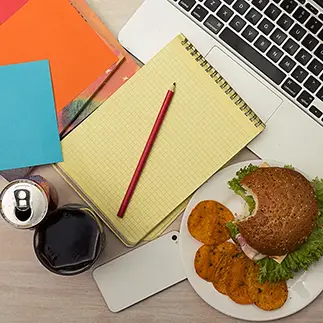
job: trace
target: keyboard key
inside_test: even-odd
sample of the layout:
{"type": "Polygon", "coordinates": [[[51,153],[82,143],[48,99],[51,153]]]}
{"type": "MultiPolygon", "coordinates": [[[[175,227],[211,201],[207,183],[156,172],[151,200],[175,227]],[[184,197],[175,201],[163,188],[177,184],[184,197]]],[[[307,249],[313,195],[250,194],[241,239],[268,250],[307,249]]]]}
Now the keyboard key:
{"type": "Polygon", "coordinates": [[[320,13],[319,16],[319,18],[322,22],[323,20],[323,13],[320,13]]]}
{"type": "Polygon", "coordinates": [[[299,66],[297,66],[293,72],[292,75],[292,77],[298,81],[300,83],[302,83],[309,74],[308,72],[301,67],[299,66]]]}
{"type": "Polygon", "coordinates": [[[204,4],[205,6],[213,12],[215,12],[216,9],[220,6],[221,2],[220,0],[206,0],[204,4]]]}
{"type": "Polygon", "coordinates": [[[272,39],[275,43],[279,45],[282,44],[287,37],[288,36],[279,29],[277,27],[274,32],[271,34],[270,39],[272,39]]]}
{"type": "Polygon", "coordinates": [[[296,51],[297,51],[300,46],[293,40],[292,39],[288,39],[284,45],[283,48],[288,54],[293,55],[294,55],[296,51]]]}
{"type": "Polygon", "coordinates": [[[196,1],[194,0],[180,0],[179,5],[187,11],[190,11],[196,3],[196,1]]]}
{"type": "Polygon", "coordinates": [[[306,0],[296,0],[302,4],[305,4],[306,0]]]}
{"type": "Polygon", "coordinates": [[[285,14],[283,14],[279,19],[277,23],[278,23],[278,24],[283,30],[287,31],[292,25],[294,21],[288,16],[285,14]]]}
{"type": "Polygon", "coordinates": [[[292,79],[288,78],[284,83],[282,86],[282,87],[290,96],[294,97],[298,96],[297,95],[301,90],[301,86],[300,86],[295,82],[292,79]]]}
{"type": "Polygon", "coordinates": [[[231,20],[229,25],[235,30],[238,32],[240,32],[242,30],[246,23],[242,18],[237,15],[236,14],[232,20],[231,20]]]}
{"type": "Polygon", "coordinates": [[[305,35],[306,31],[305,29],[300,26],[300,25],[296,23],[290,31],[291,32],[289,32],[291,36],[297,40],[301,40],[304,35],[305,35]]]}
{"type": "Polygon", "coordinates": [[[247,11],[250,6],[251,5],[246,2],[247,1],[242,0],[238,0],[233,6],[233,10],[234,9],[242,15],[247,11]]]}
{"type": "Polygon", "coordinates": [[[235,0],[224,0],[227,4],[231,5],[234,1],[235,0]]]}
{"type": "Polygon", "coordinates": [[[317,76],[322,72],[323,68],[323,64],[316,59],[314,58],[311,62],[308,67],[308,70],[312,72],[313,74],[317,76]]]}
{"type": "Polygon", "coordinates": [[[242,36],[250,42],[251,42],[256,38],[259,33],[259,32],[254,29],[253,27],[249,26],[247,26],[244,31],[243,30],[242,36]]]}
{"type": "Polygon", "coordinates": [[[252,8],[253,9],[250,9],[246,16],[246,19],[251,23],[254,25],[256,25],[262,17],[262,15],[256,10],[252,8]]]}
{"type": "Polygon", "coordinates": [[[309,105],[313,102],[314,98],[313,96],[306,91],[304,91],[306,90],[302,91],[302,93],[298,96],[297,101],[302,104],[305,108],[309,107],[309,105]]]}
{"type": "Polygon", "coordinates": [[[270,4],[265,11],[265,13],[271,20],[275,21],[278,17],[281,14],[282,10],[278,8],[278,7],[273,4],[270,4]]]}
{"type": "Polygon", "coordinates": [[[303,23],[307,20],[310,15],[310,13],[302,7],[301,6],[294,12],[293,16],[299,23],[303,23]]]}
{"type": "Polygon", "coordinates": [[[305,81],[304,85],[309,91],[313,93],[318,89],[321,84],[321,82],[313,77],[314,76],[309,76],[309,78],[305,81]]]}
{"type": "Polygon", "coordinates": [[[318,12],[318,10],[309,3],[307,3],[306,6],[306,8],[312,12],[312,13],[316,15],[318,12]]]}
{"type": "Polygon", "coordinates": [[[322,62],[323,60],[323,44],[320,44],[319,46],[314,53],[322,62]]]}
{"type": "Polygon", "coordinates": [[[308,53],[308,52],[303,49],[300,49],[298,53],[297,53],[295,57],[297,61],[301,63],[304,66],[309,62],[312,57],[312,55],[308,53]]]}
{"type": "Polygon", "coordinates": [[[285,71],[289,73],[294,67],[296,64],[292,59],[287,56],[285,56],[279,64],[279,66],[283,68],[285,71]]]}
{"type": "Polygon", "coordinates": [[[323,24],[318,20],[314,17],[311,17],[307,23],[306,22],[305,27],[307,27],[311,32],[315,34],[319,31],[323,24]]]}
{"type": "Polygon", "coordinates": [[[199,21],[201,21],[205,18],[208,13],[208,12],[205,8],[200,5],[197,5],[194,9],[191,14],[195,18],[199,21]]]}
{"type": "Polygon", "coordinates": [[[261,37],[260,35],[255,43],[255,47],[259,49],[261,52],[265,52],[271,44],[271,42],[265,38],[265,37],[261,35],[261,37]]]}
{"type": "Polygon", "coordinates": [[[320,33],[317,35],[320,40],[323,41],[323,28],[320,33]]]}
{"type": "Polygon", "coordinates": [[[293,0],[284,0],[281,4],[280,6],[287,12],[290,13],[292,13],[297,6],[297,2],[293,0]]]}
{"type": "Polygon", "coordinates": [[[204,23],[205,26],[215,34],[218,34],[221,29],[223,28],[224,24],[219,20],[211,14],[209,16],[204,23]]]}
{"type": "Polygon", "coordinates": [[[224,4],[219,10],[217,13],[217,16],[221,18],[222,20],[226,22],[230,19],[233,14],[233,11],[226,6],[224,4]]]}
{"type": "Polygon", "coordinates": [[[321,87],[321,88],[316,95],[322,102],[323,100],[323,87],[321,87]]]}
{"type": "Polygon", "coordinates": [[[252,3],[255,6],[260,10],[263,10],[269,2],[269,0],[253,0],[252,3]]]}
{"type": "Polygon", "coordinates": [[[311,51],[312,50],[316,47],[319,42],[319,41],[310,34],[307,34],[305,38],[303,39],[302,43],[307,49],[311,51]]]}
{"type": "Polygon", "coordinates": [[[265,35],[267,35],[271,32],[274,27],[274,24],[269,21],[268,19],[264,18],[260,23],[258,26],[258,29],[262,31],[265,35]]]}
{"type": "Polygon", "coordinates": [[[309,110],[312,114],[318,118],[319,118],[321,117],[323,113],[316,107],[315,106],[311,106],[311,108],[309,110]]]}
{"type": "Polygon", "coordinates": [[[278,85],[283,81],[286,76],[287,75],[270,62],[247,43],[242,39],[235,33],[228,28],[225,28],[219,37],[225,42],[233,49],[237,51],[240,54],[253,65],[261,71],[269,78],[278,85]]]}
{"type": "Polygon", "coordinates": [[[273,61],[276,62],[278,62],[281,57],[282,57],[283,53],[279,48],[274,45],[273,45],[267,53],[266,55],[273,61]]]}

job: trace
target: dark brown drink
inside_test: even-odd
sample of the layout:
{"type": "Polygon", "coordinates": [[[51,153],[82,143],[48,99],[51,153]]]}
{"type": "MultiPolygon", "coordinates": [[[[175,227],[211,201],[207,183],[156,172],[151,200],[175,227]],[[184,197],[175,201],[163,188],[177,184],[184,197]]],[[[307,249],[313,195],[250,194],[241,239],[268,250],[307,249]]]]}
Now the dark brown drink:
{"type": "Polygon", "coordinates": [[[102,224],[95,213],[87,207],[78,205],[67,205],[49,214],[43,222],[36,228],[34,238],[34,246],[35,252],[40,262],[48,269],[56,274],[65,275],[75,275],[85,271],[92,266],[99,256],[105,245],[105,238],[102,224]]]}

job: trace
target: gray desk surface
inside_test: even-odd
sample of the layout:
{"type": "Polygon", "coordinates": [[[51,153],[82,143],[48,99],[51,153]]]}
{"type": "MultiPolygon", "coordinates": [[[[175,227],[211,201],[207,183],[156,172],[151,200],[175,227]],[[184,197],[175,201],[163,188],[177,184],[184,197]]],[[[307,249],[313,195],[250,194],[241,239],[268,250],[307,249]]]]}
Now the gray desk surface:
{"type": "MultiPolygon", "coordinates": [[[[76,277],[58,277],[46,271],[37,261],[33,253],[32,244],[33,233],[29,231],[19,231],[12,228],[0,219],[0,323],[27,323],[31,322],[52,323],[90,323],[127,322],[132,323],[181,322],[185,323],[189,322],[219,322],[223,323],[240,322],[216,311],[201,300],[191,287],[187,280],[144,301],[118,314],[111,313],[107,308],[89,272],[76,277]]],[[[143,0],[87,0],[90,6],[110,29],[116,35],[139,6],[143,0]]],[[[79,202],[79,198],[55,172],[51,167],[42,167],[36,171],[46,176],[59,189],[60,199],[60,204],[79,202]]],[[[323,299],[321,295],[309,306],[299,313],[282,321],[287,322],[322,322],[323,312],[323,299]]],[[[107,232],[107,246],[100,260],[102,263],[128,250],[109,232],[107,232]]],[[[244,150],[236,157],[235,161],[247,160],[256,158],[248,150],[244,150]]],[[[180,218],[172,226],[172,228],[179,229],[180,218]]]]}

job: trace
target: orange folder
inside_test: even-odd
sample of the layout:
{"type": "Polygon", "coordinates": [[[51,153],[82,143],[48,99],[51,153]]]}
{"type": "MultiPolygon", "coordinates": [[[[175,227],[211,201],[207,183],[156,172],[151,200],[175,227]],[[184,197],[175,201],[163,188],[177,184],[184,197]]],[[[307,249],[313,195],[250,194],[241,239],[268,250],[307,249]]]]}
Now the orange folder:
{"type": "Polygon", "coordinates": [[[117,58],[105,43],[73,7],[68,0],[31,0],[6,22],[0,26],[0,38],[1,42],[0,59],[0,65],[5,65],[39,60],[48,59],[50,64],[54,94],[57,112],[69,103],[117,61],[117,58]]]}

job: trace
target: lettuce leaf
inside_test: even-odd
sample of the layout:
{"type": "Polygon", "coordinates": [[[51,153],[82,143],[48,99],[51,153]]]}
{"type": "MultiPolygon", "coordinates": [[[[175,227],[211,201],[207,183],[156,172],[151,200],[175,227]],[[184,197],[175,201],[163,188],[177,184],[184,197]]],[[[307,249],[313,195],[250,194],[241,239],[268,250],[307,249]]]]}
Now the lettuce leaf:
{"type": "MultiPolygon", "coordinates": [[[[287,257],[283,260],[281,264],[277,263],[274,259],[267,258],[257,261],[260,267],[260,282],[268,281],[273,282],[293,278],[294,273],[300,270],[306,270],[323,256],[323,179],[315,178],[312,183],[318,203],[319,211],[319,215],[314,230],[303,245],[295,251],[287,255],[287,257]]],[[[229,184],[230,188],[236,193],[241,196],[241,189],[244,191],[240,184],[240,180],[258,167],[252,168],[250,164],[249,166],[242,169],[237,173],[237,177],[230,181],[229,184]]],[[[238,229],[232,221],[227,224],[231,237],[234,238],[238,233],[238,229]]],[[[289,164],[284,167],[294,169],[289,164]]]]}
{"type": "Polygon", "coordinates": [[[318,203],[319,211],[322,215],[323,213],[323,179],[321,179],[315,178],[312,182],[312,184],[314,188],[316,195],[318,203]]]}
{"type": "Polygon", "coordinates": [[[226,223],[226,226],[229,232],[231,238],[234,239],[235,239],[238,234],[239,234],[239,230],[237,226],[235,225],[233,221],[228,221],[230,222],[226,223]]]}
{"type": "Polygon", "coordinates": [[[258,166],[250,164],[249,165],[245,167],[240,169],[236,174],[236,177],[229,181],[228,184],[231,190],[235,192],[235,193],[243,198],[248,205],[250,214],[252,213],[255,207],[255,202],[252,196],[246,194],[246,190],[241,186],[240,181],[246,176],[254,171],[258,168],[258,166]]]}
{"type": "MultiPolygon", "coordinates": [[[[280,265],[275,261],[273,259],[265,258],[257,262],[260,267],[260,282],[269,281],[273,282],[281,280],[286,280],[292,278],[294,273],[302,269],[307,270],[312,264],[320,259],[323,255],[323,230],[321,226],[316,226],[312,233],[304,244],[300,248],[293,252],[287,255],[280,265]]],[[[320,214],[318,222],[321,222],[323,217],[320,214]]]]}
{"type": "Polygon", "coordinates": [[[291,170],[295,170],[295,168],[291,165],[285,165],[284,168],[291,169],[291,170]]]}

